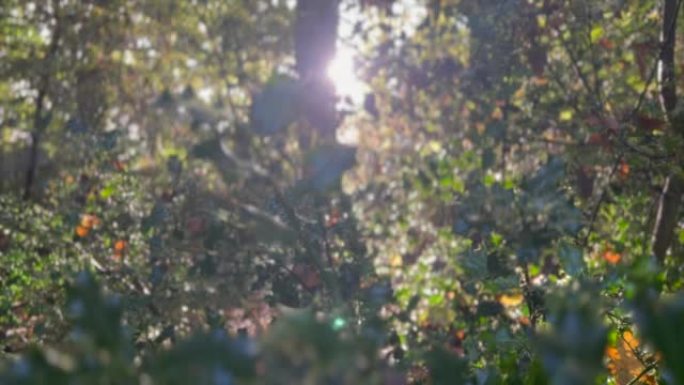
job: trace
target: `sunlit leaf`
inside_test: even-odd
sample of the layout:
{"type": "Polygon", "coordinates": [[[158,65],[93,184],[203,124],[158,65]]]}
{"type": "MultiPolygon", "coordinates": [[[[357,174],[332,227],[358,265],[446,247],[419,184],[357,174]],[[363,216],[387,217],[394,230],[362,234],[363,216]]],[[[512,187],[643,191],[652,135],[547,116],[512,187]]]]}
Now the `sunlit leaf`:
{"type": "Polygon", "coordinates": [[[612,250],[606,250],[603,254],[603,259],[610,264],[614,265],[620,262],[622,258],[621,254],[616,252],[612,250]]]}
{"type": "Polygon", "coordinates": [[[524,300],[524,295],[520,293],[515,293],[517,294],[504,294],[499,297],[499,303],[505,307],[515,307],[520,305],[524,300]]]}

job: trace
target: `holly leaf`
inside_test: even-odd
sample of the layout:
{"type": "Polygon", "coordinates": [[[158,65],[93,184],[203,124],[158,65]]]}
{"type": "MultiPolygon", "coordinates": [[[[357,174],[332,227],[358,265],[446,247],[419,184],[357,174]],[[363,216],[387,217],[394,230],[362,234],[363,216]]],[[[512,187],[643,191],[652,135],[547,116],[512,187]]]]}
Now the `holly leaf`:
{"type": "Polygon", "coordinates": [[[259,94],[254,97],[250,112],[251,122],[253,131],[260,135],[272,135],[283,130],[297,119],[298,114],[299,84],[295,79],[287,77],[279,77],[268,84],[259,94]]]}

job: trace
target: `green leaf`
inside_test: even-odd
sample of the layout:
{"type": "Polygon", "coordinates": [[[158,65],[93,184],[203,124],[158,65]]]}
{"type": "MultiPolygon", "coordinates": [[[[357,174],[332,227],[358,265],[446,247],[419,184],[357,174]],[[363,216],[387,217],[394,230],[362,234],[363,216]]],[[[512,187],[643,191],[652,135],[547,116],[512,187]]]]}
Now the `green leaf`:
{"type": "Polygon", "coordinates": [[[604,36],[604,30],[602,26],[598,25],[593,27],[590,33],[590,39],[592,43],[594,43],[598,42],[600,38],[604,36]]]}

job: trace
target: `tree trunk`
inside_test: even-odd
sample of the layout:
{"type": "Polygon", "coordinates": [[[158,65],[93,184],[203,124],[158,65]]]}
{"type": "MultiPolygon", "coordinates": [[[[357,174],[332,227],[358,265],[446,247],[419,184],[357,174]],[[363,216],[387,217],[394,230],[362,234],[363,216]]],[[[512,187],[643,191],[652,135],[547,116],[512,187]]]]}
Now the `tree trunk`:
{"type": "MultiPolygon", "coordinates": [[[[678,0],[666,0],[663,9],[663,22],[661,40],[660,69],[661,103],[668,119],[670,128],[674,134],[684,134],[681,127],[676,123],[682,119],[675,116],[677,102],[675,68],[674,58],[675,54],[676,30],[677,15],[680,5],[678,0]]],[[[679,218],[679,212],[682,195],[684,191],[684,181],[679,172],[675,171],[667,179],[659,199],[657,215],[653,232],[652,248],[653,254],[662,262],[674,237],[674,231],[679,218]]]]}
{"type": "Polygon", "coordinates": [[[323,138],[334,139],[338,121],[335,106],[335,93],[333,85],[327,76],[327,68],[335,54],[339,16],[339,0],[298,0],[296,9],[295,42],[296,70],[306,89],[303,98],[303,113],[310,124],[323,138]]]}

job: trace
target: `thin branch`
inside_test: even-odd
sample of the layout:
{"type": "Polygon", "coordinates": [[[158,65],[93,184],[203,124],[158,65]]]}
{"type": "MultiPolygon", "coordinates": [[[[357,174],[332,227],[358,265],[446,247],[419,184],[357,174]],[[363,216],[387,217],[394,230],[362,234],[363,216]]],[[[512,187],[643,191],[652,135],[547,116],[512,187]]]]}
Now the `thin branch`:
{"type": "Polygon", "coordinates": [[[608,179],[604,188],[600,196],[598,201],[593,209],[590,221],[588,225],[587,232],[581,244],[586,247],[588,245],[589,237],[593,232],[593,228],[596,221],[602,205],[607,199],[609,185],[623,159],[624,154],[620,154],[616,159],[609,174],[608,179]]]}
{"type": "Polygon", "coordinates": [[[571,63],[581,82],[584,87],[590,96],[593,96],[595,104],[594,108],[603,113],[603,106],[601,100],[599,99],[600,91],[599,89],[592,89],[592,88],[588,79],[582,70],[578,59],[573,52],[565,40],[561,39],[561,42],[570,59],[571,63]]]}
{"type": "Polygon", "coordinates": [[[643,368],[643,370],[626,385],[634,385],[645,375],[652,370],[656,369],[657,367],[656,363],[652,363],[643,368]]]}

